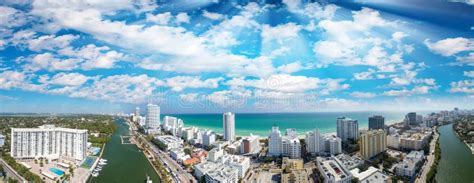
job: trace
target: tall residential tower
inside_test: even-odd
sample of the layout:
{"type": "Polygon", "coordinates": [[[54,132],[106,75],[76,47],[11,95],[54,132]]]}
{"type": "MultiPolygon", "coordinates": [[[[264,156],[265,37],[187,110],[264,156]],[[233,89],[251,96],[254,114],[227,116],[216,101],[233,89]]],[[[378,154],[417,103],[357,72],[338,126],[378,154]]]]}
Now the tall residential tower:
{"type": "Polygon", "coordinates": [[[337,137],[341,138],[342,141],[345,142],[349,139],[356,140],[357,140],[359,136],[358,121],[350,118],[343,117],[339,117],[338,119],[337,117],[337,137]]]}
{"type": "Polygon", "coordinates": [[[147,131],[149,132],[153,132],[159,130],[160,126],[160,108],[158,105],[152,104],[148,104],[147,107],[146,119],[145,126],[147,131]]]}
{"type": "Polygon", "coordinates": [[[224,139],[227,141],[234,141],[235,139],[235,116],[233,113],[229,112],[223,114],[223,123],[224,135],[224,139]]]}
{"type": "Polygon", "coordinates": [[[368,125],[370,130],[383,129],[385,128],[385,122],[384,124],[385,120],[384,117],[379,115],[375,115],[368,118],[368,123],[369,123],[368,125]]]}

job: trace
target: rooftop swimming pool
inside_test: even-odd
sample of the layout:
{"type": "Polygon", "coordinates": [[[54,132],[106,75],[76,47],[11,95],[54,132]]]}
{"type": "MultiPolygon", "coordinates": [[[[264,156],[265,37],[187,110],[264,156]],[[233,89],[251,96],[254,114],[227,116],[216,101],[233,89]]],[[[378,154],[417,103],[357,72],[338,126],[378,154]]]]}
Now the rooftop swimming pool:
{"type": "Polygon", "coordinates": [[[49,170],[59,176],[65,175],[63,174],[66,173],[62,170],[57,168],[52,167],[54,168],[49,168],[49,170]]]}

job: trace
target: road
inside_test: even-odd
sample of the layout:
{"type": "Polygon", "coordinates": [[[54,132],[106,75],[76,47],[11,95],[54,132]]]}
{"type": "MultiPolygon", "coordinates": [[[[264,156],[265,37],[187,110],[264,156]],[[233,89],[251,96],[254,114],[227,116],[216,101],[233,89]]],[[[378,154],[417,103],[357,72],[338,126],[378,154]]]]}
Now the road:
{"type": "MultiPolygon", "coordinates": [[[[152,148],[147,150],[149,150],[149,152],[152,152],[154,157],[162,162],[163,165],[171,171],[172,177],[173,178],[175,182],[190,183],[197,183],[197,180],[189,173],[184,170],[183,169],[180,165],[165,153],[157,148],[155,145],[146,140],[146,139],[143,134],[133,131],[132,134],[136,136],[134,137],[140,138],[141,142],[143,142],[146,144],[145,148],[152,148]]],[[[129,124],[133,125],[132,130],[133,128],[137,129],[134,123],[129,122],[129,124]]]]}
{"type": "Polygon", "coordinates": [[[437,127],[434,127],[433,129],[435,133],[434,134],[432,141],[430,143],[430,152],[426,162],[425,163],[422,167],[422,171],[415,181],[417,183],[425,183],[426,181],[426,177],[432,166],[433,165],[435,156],[434,153],[436,145],[436,142],[439,137],[439,135],[437,131],[436,132],[437,127]]]}
{"type": "Polygon", "coordinates": [[[146,140],[142,135],[139,135],[142,139],[147,145],[147,147],[151,147],[153,153],[156,158],[157,156],[159,160],[163,162],[164,166],[168,168],[172,171],[173,177],[178,176],[179,178],[179,182],[188,183],[193,183],[198,181],[189,173],[182,169],[182,167],[175,161],[165,153],[157,148],[155,145],[147,141],[146,140]]]}

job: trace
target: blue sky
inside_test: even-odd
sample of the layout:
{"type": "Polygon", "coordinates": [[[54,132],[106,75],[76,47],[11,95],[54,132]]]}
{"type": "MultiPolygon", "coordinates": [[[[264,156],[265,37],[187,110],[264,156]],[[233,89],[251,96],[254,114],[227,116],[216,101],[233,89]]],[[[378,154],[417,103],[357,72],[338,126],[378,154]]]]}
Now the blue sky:
{"type": "Polygon", "coordinates": [[[45,0],[27,1],[0,1],[0,112],[114,112],[127,111],[150,102],[159,103],[164,113],[203,113],[229,111],[240,112],[295,112],[385,110],[423,110],[448,109],[453,107],[472,108],[474,100],[474,0],[450,1],[409,0],[403,1],[330,1],[307,3],[295,0],[250,2],[186,1],[159,2],[144,0],[49,1],[45,0]]]}

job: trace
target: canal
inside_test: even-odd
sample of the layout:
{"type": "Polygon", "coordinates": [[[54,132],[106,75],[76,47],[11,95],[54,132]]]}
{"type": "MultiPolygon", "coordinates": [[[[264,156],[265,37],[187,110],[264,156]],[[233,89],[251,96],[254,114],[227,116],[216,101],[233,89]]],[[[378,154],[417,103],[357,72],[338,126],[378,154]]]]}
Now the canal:
{"type": "Polygon", "coordinates": [[[154,183],[160,182],[159,177],[141,150],[134,144],[122,144],[121,135],[129,135],[129,127],[123,119],[115,119],[118,127],[112,138],[107,144],[104,151],[103,158],[108,160],[106,165],[103,168],[98,177],[91,177],[88,182],[95,183],[142,183],[146,182],[147,174],[154,183]]]}
{"type": "Polygon", "coordinates": [[[436,177],[437,182],[442,183],[474,183],[474,156],[468,148],[463,142],[458,139],[452,127],[452,124],[439,127],[440,138],[441,158],[438,167],[436,177]]]}

